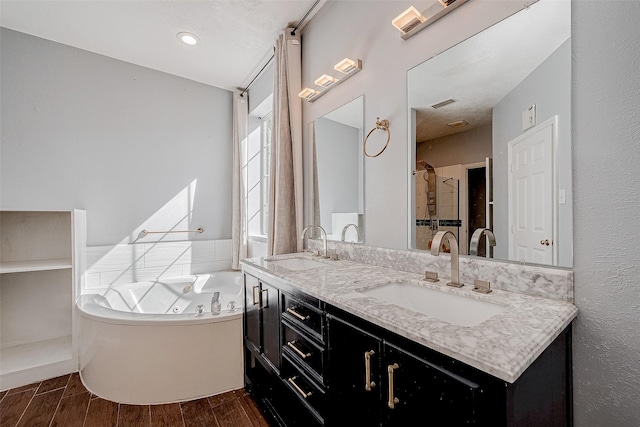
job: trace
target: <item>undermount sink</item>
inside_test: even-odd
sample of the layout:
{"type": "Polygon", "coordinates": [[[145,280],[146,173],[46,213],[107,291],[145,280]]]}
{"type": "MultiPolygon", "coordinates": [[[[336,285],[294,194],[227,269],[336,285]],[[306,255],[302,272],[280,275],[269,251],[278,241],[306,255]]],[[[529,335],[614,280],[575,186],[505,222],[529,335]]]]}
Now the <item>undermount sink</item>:
{"type": "Polygon", "coordinates": [[[409,282],[399,282],[397,283],[390,283],[377,287],[358,291],[358,293],[410,310],[460,326],[475,326],[504,311],[506,307],[502,305],[419,286],[409,282]]]}
{"type": "Polygon", "coordinates": [[[327,267],[327,264],[320,262],[307,258],[297,257],[299,258],[293,258],[274,260],[265,260],[270,264],[283,267],[295,271],[306,270],[323,267],[327,267]]]}

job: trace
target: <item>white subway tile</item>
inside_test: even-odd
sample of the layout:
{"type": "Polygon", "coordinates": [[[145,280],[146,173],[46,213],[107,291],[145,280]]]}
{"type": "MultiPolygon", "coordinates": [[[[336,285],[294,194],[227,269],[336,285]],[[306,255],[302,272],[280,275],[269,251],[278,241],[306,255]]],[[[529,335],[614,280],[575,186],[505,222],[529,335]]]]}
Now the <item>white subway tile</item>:
{"type": "Polygon", "coordinates": [[[232,242],[230,238],[225,240],[215,240],[215,261],[228,260],[232,260],[232,242]]]}

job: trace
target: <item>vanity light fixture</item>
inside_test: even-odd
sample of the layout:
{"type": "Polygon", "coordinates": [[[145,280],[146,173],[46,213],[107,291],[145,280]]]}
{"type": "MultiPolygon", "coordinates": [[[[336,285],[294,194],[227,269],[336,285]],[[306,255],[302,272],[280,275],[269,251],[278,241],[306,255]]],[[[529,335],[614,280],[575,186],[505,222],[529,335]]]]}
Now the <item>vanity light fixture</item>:
{"type": "Polygon", "coordinates": [[[200,45],[200,40],[195,34],[187,32],[181,32],[177,34],[177,38],[182,42],[187,45],[192,46],[196,46],[200,45]]]}
{"type": "Polygon", "coordinates": [[[345,58],[333,67],[335,70],[345,74],[349,74],[354,73],[361,70],[362,66],[361,60],[357,59],[353,60],[349,58],[345,58]]]}
{"type": "Polygon", "coordinates": [[[392,20],[392,25],[398,29],[402,33],[401,37],[406,40],[428,26],[468,1],[469,0],[439,0],[426,9],[421,13],[412,6],[392,20]]]}
{"type": "Polygon", "coordinates": [[[316,90],[306,87],[298,94],[299,97],[305,99],[311,103],[326,93],[331,89],[351,77],[362,69],[362,61],[358,59],[345,58],[334,66],[335,70],[343,74],[342,78],[338,78],[325,74],[316,79],[314,83],[325,90],[316,90]]]}
{"type": "Polygon", "coordinates": [[[323,74],[322,76],[315,80],[315,84],[322,87],[327,88],[331,86],[336,83],[338,79],[333,77],[326,74],[323,74]]]}
{"type": "Polygon", "coordinates": [[[399,15],[392,21],[392,25],[405,34],[417,26],[425,21],[426,19],[414,6],[410,6],[410,7],[399,15]]]}
{"type": "Polygon", "coordinates": [[[301,98],[308,100],[310,100],[319,94],[320,92],[317,91],[313,89],[306,87],[297,95],[301,98]]]}

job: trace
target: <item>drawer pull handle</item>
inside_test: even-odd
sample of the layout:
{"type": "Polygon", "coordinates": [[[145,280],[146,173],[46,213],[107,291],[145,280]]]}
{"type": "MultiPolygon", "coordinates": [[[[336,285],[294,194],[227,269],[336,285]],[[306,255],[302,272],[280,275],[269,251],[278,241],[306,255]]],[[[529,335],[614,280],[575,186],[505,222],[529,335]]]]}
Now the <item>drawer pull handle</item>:
{"type": "Polygon", "coordinates": [[[303,391],[301,387],[296,384],[295,381],[297,378],[297,376],[293,376],[295,377],[288,378],[288,382],[293,385],[293,386],[300,394],[304,399],[306,399],[312,395],[311,391],[307,393],[303,391]]]}
{"type": "Polygon", "coordinates": [[[305,353],[295,346],[296,341],[295,340],[293,341],[289,341],[287,342],[287,346],[294,350],[301,358],[306,359],[306,358],[311,356],[313,354],[309,353],[305,353]]]}
{"type": "Polygon", "coordinates": [[[389,394],[388,407],[393,410],[395,406],[399,402],[399,398],[394,397],[394,370],[399,368],[399,366],[396,362],[392,365],[388,365],[388,381],[389,387],[388,394],[389,394]]]}
{"type": "Polygon", "coordinates": [[[268,308],[269,306],[268,289],[262,289],[260,292],[260,308],[268,308]],[[266,298],[264,298],[262,297],[262,293],[266,293],[266,298]],[[266,301],[266,305],[263,304],[264,301],[266,301]]]}
{"type": "Polygon", "coordinates": [[[371,356],[375,355],[375,351],[371,350],[364,353],[365,365],[365,391],[371,391],[376,385],[374,381],[371,381],[371,356]]]}
{"type": "Polygon", "coordinates": [[[301,321],[305,321],[309,319],[309,316],[305,316],[295,311],[295,309],[289,307],[285,310],[289,313],[301,320],[301,321]]]}
{"type": "Polygon", "coordinates": [[[252,286],[252,305],[257,305],[258,303],[258,301],[256,301],[256,292],[255,292],[258,287],[259,289],[259,285],[255,286],[252,286]]]}

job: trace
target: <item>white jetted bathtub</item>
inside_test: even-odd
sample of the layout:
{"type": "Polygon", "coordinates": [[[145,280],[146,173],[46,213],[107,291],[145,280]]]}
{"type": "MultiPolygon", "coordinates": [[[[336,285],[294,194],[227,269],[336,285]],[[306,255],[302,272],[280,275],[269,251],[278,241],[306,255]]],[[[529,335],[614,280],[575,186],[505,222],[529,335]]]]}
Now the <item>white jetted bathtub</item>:
{"type": "Polygon", "coordinates": [[[106,399],[122,403],[139,404],[150,404],[174,402],[199,398],[243,387],[242,324],[243,296],[242,273],[233,271],[225,271],[184,277],[114,285],[102,293],[82,295],[77,302],[80,324],[80,374],[84,384],[93,393],[106,399]],[[215,316],[211,312],[211,300],[214,292],[220,292],[221,312],[215,316]],[[228,306],[235,301],[235,309],[228,306]]]}

